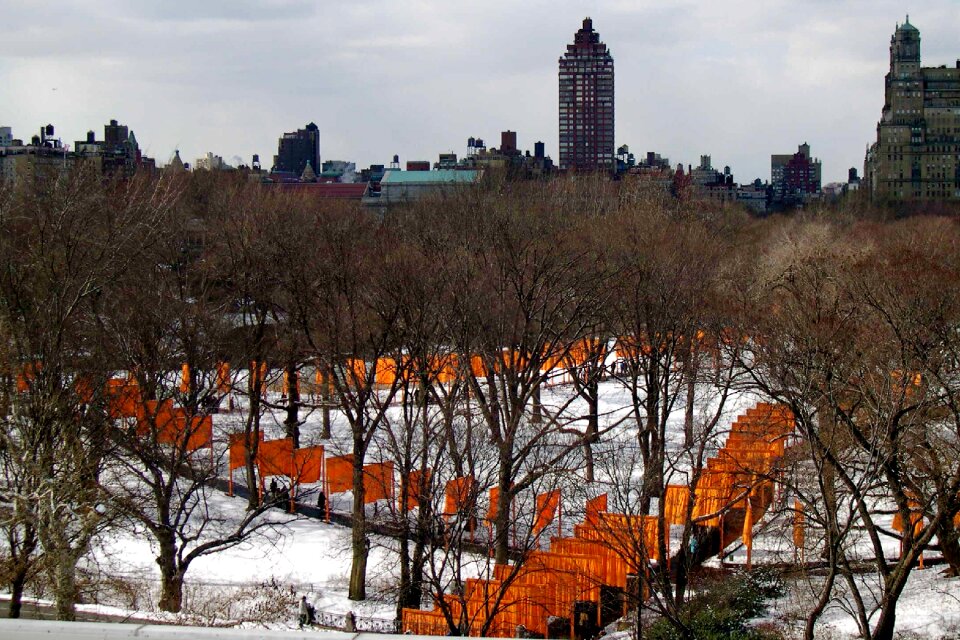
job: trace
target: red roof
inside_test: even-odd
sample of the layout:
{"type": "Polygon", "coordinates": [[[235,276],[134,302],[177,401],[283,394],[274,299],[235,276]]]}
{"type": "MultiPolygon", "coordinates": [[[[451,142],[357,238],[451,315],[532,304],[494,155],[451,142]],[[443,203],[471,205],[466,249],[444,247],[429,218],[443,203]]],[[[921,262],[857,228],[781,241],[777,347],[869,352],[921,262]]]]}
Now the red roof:
{"type": "Polygon", "coordinates": [[[285,190],[291,190],[308,194],[321,198],[348,199],[361,199],[367,187],[367,183],[281,183],[276,185],[285,190]]]}

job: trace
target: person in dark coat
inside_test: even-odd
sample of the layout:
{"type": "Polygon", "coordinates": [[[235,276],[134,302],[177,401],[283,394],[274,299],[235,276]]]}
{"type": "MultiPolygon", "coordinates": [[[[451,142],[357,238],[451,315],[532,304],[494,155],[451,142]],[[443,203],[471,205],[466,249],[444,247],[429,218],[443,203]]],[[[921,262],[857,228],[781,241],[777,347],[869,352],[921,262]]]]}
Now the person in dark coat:
{"type": "Polygon", "coordinates": [[[317,507],[320,512],[321,517],[325,516],[326,510],[326,497],[324,492],[320,491],[318,495],[317,502],[317,507]]]}
{"type": "Polygon", "coordinates": [[[299,628],[302,629],[309,621],[309,606],[306,599],[305,594],[301,598],[299,605],[299,615],[298,619],[299,623],[299,628]]]}

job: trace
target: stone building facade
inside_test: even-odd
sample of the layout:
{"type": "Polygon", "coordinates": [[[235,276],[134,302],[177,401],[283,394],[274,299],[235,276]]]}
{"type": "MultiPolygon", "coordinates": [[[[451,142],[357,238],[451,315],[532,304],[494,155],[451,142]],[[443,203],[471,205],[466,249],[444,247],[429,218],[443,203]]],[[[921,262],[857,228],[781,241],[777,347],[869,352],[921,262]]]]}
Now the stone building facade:
{"type": "Polygon", "coordinates": [[[868,147],[865,160],[864,184],[873,199],[890,200],[960,200],[960,60],[952,67],[921,67],[920,31],[909,22],[909,15],[905,23],[897,27],[890,44],[890,69],[885,82],[885,100],[881,119],[877,126],[877,140],[868,147]]]}

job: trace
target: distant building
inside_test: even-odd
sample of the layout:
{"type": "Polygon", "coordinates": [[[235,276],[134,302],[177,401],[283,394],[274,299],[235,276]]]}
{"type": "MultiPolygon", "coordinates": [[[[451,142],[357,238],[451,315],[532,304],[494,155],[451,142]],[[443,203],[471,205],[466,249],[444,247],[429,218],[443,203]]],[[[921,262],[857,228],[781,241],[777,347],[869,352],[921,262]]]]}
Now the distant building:
{"type": "Polygon", "coordinates": [[[197,158],[194,164],[194,169],[199,170],[218,171],[231,170],[235,168],[224,162],[223,158],[208,151],[205,156],[201,158],[197,158]]]}
{"type": "Polygon", "coordinates": [[[511,178],[519,179],[534,178],[552,173],[554,167],[552,159],[545,155],[545,144],[540,141],[534,142],[534,152],[532,156],[529,150],[522,152],[517,144],[517,132],[510,130],[501,132],[500,148],[487,148],[481,138],[470,137],[467,142],[467,155],[459,159],[456,153],[442,153],[434,166],[434,170],[502,170],[511,178]]]}
{"type": "MultiPolygon", "coordinates": [[[[690,170],[690,176],[693,184],[701,186],[721,184],[725,182],[724,174],[717,171],[713,168],[710,155],[701,155],[700,160],[700,165],[696,168],[690,170]]],[[[729,174],[729,167],[726,172],[729,174]]]]}
{"type": "Polygon", "coordinates": [[[108,124],[104,125],[104,140],[97,141],[94,131],[88,131],[85,139],[74,142],[74,151],[80,158],[97,163],[104,174],[112,176],[117,175],[128,177],[133,175],[138,169],[145,168],[152,170],[155,166],[153,159],[144,157],[141,152],[134,132],[125,125],[119,124],[117,120],[110,120],[108,124]]]}
{"type": "Polygon", "coordinates": [[[185,171],[187,167],[180,157],[179,150],[175,150],[174,154],[169,163],[166,165],[165,170],[172,173],[177,173],[185,171]]]}
{"type": "Polygon", "coordinates": [[[360,179],[356,169],[356,164],[353,162],[337,160],[331,160],[322,162],[321,171],[316,181],[324,183],[352,183],[356,182],[360,179]]]}
{"type": "Polygon", "coordinates": [[[130,177],[140,169],[153,170],[157,167],[153,159],[145,156],[141,153],[137,137],[127,126],[112,120],[103,126],[103,140],[98,140],[94,131],[87,131],[87,137],[74,143],[73,150],[77,157],[89,162],[96,162],[104,175],[130,177]]]}
{"type": "Polygon", "coordinates": [[[848,171],[847,192],[854,191],[859,189],[862,182],[855,167],[851,167],[848,171]]]}
{"type": "Polygon", "coordinates": [[[13,182],[23,177],[44,180],[55,176],[73,166],[77,158],[75,154],[67,150],[55,134],[55,128],[51,123],[40,128],[39,134],[33,136],[28,144],[24,144],[22,140],[14,139],[10,132],[10,145],[0,145],[0,177],[5,181],[13,182]]]}
{"type": "Polygon", "coordinates": [[[559,61],[559,167],[563,169],[612,171],[615,167],[614,144],[614,61],[606,45],[600,41],[598,33],[593,30],[592,20],[588,17],[559,61]]]}
{"type": "Polygon", "coordinates": [[[364,198],[364,204],[383,207],[417,200],[430,195],[447,192],[452,194],[456,189],[478,184],[483,171],[469,169],[425,171],[404,171],[395,169],[386,171],[379,183],[379,192],[374,192],[371,186],[364,198]]]}
{"type": "Polygon", "coordinates": [[[359,203],[365,195],[369,185],[363,183],[355,183],[287,182],[280,182],[278,183],[267,183],[274,188],[306,195],[316,199],[329,200],[353,200],[359,203]]]}
{"type": "Polygon", "coordinates": [[[4,127],[0,127],[0,147],[7,147],[12,146],[13,139],[12,136],[12,131],[11,127],[2,126],[4,127]]]}
{"type": "Polygon", "coordinates": [[[907,18],[906,23],[897,26],[890,45],[890,68],[885,81],[885,101],[881,118],[877,125],[877,139],[866,152],[863,181],[872,198],[903,200],[931,199],[936,200],[960,199],[960,59],[954,67],[921,67],[920,32],[907,18]]]}
{"type": "Polygon", "coordinates": [[[294,179],[299,179],[308,163],[315,173],[320,166],[320,137],[319,130],[316,124],[311,121],[305,128],[292,132],[284,133],[278,142],[278,153],[274,157],[272,173],[285,174],[294,179]]]}
{"type": "MultiPolygon", "coordinates": [[[[440,153],[438,156],[438,162],[434,164],[434,169],[441,170],[455,169],[459,166],[457,153],[450,153],[440,153]]],[[[481,149],[485,151],[485,147],[481,149]]]]}
{"type": "Polygon", "coordinates": [[[753,213],[761,216],[767,213],[768,207],[768,188],[759,178],[754,181],[756,182],[740,185],[737,190],[737,202],[753,213]]]}
{"type": "Polygon", "coordinates": [[[501,140],[500,153],[505,156],[512,156],[519,155],[519,152],[517,148],[517,135],[515,131],[506,130],[508,131],[501,132],[501,140]]]}
{"type": "Polygon", "coordinates": [[[772,202],[788,206],[802,204],[818,197],[821,187],[821,161],[810,157],[810,147],[806,142],[798,146],[798,152],[793,154],[779,154],[771,156],[771,176],[772,202]]]}

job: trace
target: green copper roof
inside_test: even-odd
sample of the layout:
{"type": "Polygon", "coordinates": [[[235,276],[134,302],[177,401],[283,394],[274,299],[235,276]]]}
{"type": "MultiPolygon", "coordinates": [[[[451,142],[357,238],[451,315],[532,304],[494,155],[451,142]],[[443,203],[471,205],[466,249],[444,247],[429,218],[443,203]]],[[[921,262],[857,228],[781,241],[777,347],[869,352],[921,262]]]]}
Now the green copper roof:
{"type": "Polygon", "coordinates": [[[909,14],[906,17],[906,22],[900,26],[900,29],[906,31],[913,31],[918,32],[918,29],[912,25],[909,21],[909,14]]]}
{"type": "Polygon", "coordinates": [[[380,184],[400,184],[471,183],[476,181],[478,172],[474,170],[449,170],[419,171],[388,170],[382,179],[380,184]]]}

